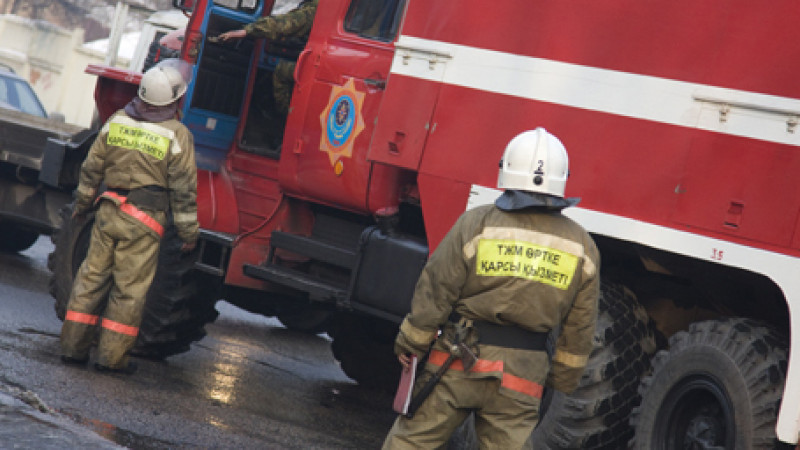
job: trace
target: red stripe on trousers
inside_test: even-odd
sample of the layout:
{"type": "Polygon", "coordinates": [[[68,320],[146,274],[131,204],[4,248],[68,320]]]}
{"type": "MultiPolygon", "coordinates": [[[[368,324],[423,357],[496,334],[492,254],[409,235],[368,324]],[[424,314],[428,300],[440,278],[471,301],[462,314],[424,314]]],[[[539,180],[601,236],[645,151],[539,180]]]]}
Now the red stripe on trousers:
{"type": "Polygon", "coordinates": [[[69,310],[66,313],[65,320],[84,324],[89,325],[97,325],[99,318],[97,315],[93,315],[69,310]]]}
{"type": "Polygon", "coordinates": [[[138,336],[139,328],[127,325],[104,318],[102,321],[102,327],[115,332],[135,337],[138,336]]]}
{"type": "Polygon", "coordinates": [[[164,231],[163,226],[150,216],[133,205],[134,204],[127,203],[127,197],[118,194],[112,191],[106,191],[100,196],[115,199],[120,202],[120,210],[138,220],[156,232],[161,237],[163,237],[164,231]]]}

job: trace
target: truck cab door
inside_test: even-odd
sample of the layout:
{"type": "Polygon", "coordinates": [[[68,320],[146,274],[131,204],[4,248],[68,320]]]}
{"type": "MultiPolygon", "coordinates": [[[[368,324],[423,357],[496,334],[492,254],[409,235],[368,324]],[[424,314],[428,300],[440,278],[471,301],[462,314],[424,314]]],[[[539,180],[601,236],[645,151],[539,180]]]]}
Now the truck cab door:
{"type": "Polygon", "coordinates": [[[238,29],[260,17],[264,7],[272,7],[272,0],[212,1],[197,1],[195,7],[203,11],[195,11],[189,23],[186,36],[192,46],[190,52],[197,52],[194,78],[184,100],[183,121],[194,135],[198,167],[205,170],[218,171],[234,141],[245,101],[255,52],[261,44],[251,39],[243,39],[234,43],[215,42],[209,39],[229,30],[238,29]]]}
{"type": "Polygon", "coordinates": [[[377,175],[367,154],[394,53],[394,42],[404,10],[405,0],[329,0],[320,2],[307,46],[298,59],[295,75],[295,85],[281,153],[280,172],[281,186],[290,194],[360,212],[367,210],[370,180],[377,175]]]}

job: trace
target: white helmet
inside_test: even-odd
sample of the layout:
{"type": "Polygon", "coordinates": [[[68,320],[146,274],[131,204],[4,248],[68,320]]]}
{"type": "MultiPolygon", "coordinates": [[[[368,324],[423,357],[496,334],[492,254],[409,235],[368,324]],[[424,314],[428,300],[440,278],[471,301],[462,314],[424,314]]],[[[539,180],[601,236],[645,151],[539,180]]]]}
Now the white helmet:
{"type": "Polygon", "coordinates": [[[151,105],[158,106],[162,106],[170,104],[179,99],[186,91],[191,75],[191,66],[186,62],[181,59],[165,59],[150,69],[142,76],[138,92],[138,96],[145,102],[151,105]]]}
{"type": "Polygon", "coordinates": [[[543,128],[539,127],[534,130],[525,131],[513,138],[507,146],[501,161],[498,179],[498,188],[506,190],[519,190],[537,193],[547,194],[563,198],[568,174],[568,158],[566,150],[561,141],[543,128]]]}

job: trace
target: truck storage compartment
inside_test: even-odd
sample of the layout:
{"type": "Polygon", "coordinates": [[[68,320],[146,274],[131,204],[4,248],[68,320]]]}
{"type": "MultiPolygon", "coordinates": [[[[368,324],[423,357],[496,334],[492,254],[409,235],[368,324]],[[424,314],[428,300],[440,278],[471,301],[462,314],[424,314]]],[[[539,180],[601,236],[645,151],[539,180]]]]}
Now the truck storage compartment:
{"type": "Polygon", "coordinates": [[[401,319],[410,309],[410,304],[417,280],[427,260],[429,248],[423,239],[415,236],[402,234],[388,234],[377,227],[369,227],[362,234],[362,251],[352,303],[357,310],[360,304],[386,312],[401,319]]]}

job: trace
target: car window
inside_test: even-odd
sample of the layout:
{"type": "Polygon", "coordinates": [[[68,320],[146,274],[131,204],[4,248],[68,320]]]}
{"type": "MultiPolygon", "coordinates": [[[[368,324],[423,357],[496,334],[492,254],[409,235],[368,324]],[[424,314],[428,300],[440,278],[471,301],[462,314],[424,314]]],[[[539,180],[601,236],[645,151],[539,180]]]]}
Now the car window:
{"type": "Polygon", "coordinates": [[[42,117],[46,117],[46,114],[33,91],[29,85],[21,81],[14,82],[14,88],[16,89],[20,107],[21,110],[26,113],[42,117]]]}
{"type": "Polygon", "coordinates": [[[9,99],[9,80],[5,78],[0,77],[0,102],[5,105],[11,105],[9,99]]]}
{"type": "Polygon", "coordinates": [[[0,105],[40,117],[47,117],[46,113],[33,90],[29,84],[22,80],[4,77],[0,77],[0,105]]]}

